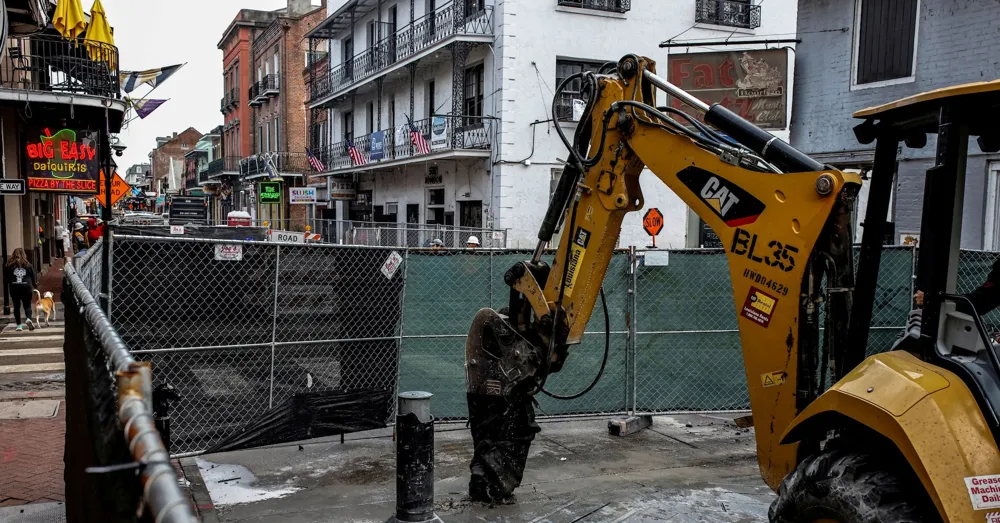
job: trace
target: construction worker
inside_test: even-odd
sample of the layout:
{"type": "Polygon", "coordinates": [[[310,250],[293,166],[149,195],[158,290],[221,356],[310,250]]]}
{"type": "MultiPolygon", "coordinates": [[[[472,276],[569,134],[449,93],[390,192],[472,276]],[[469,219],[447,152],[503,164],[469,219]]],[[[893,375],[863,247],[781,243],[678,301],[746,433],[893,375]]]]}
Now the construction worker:
{"type": "Polygon", "coordinates": [[[471,234],[467,240],[466,247],[472,249],[478,248],[480,245],[480,241],[477,236],[471,234]]]}
{"type": "MultiPolygon", "coordinates": [[[[965,295],[971,302],[977,313],[981,316],[997,308],[1000,304],[1000,256],[994,262],[985,282],[984,282],[972,292],[965,295]]],[[[922,306],[924,302],[924,292],[919,290],[915,292],[914,300],[918,306],[922,306]]],[[[960,302],[955,305],[959,311],[970,313],[967,306],[964,302],[960,302]]]]}

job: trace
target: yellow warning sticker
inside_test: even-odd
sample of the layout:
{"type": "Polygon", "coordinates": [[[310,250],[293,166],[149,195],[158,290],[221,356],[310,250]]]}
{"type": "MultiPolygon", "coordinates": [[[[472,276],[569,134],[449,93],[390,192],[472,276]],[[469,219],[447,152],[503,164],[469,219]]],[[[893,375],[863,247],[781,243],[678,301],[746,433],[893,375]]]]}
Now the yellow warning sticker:
{"type": "Polygon", "coordinates": [[[760,375],[761,379],[762,385],[765,388],[776,386],[784,384],[785,380],[786,373],[783,371],[773,371],[775,372],[765,373],[760,375]]]}

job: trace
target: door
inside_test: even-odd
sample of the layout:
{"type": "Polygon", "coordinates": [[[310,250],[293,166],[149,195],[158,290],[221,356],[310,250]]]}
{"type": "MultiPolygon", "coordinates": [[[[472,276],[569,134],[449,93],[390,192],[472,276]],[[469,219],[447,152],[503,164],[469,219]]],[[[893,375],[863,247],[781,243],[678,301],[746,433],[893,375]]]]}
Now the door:
{"type": "Polygon", "coordinates": [[[354,52],[353,37],[344,38],[343,45],[343,52],[344,76],[346,81],[351,81],[353,77],[353,62],[354,52]]]}
{"type": "Polygon", "coordinates": [[[392,6],[388,12],[388,20],[387,51],[389,63],[394,63],[396,60],[396,42],[397,20],[397,10],[396,6],[392,6]]]}
{"type": "Polygon", "coordinates": [[[459,225],[462,227],[477,228],[482,228],[482,201],[462,201],[457,203],[459,204],[459,225]]]}
{"type": "Polygon", "coordinates": [[[426,7],[425,13],[428,19],[427,31],[425,34],[425,43],[430,43],[435,40],[436,32],[436,0],[426,0],[425,8],[426,7]]]}

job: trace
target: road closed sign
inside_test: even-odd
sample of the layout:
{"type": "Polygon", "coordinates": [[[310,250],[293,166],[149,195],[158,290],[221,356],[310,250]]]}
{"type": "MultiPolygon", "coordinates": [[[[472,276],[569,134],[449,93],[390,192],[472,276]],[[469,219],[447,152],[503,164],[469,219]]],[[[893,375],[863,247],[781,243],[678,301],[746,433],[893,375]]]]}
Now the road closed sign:
{"type": "Polygon", "coordinates": [[[290,243],[305,243],[305,234],[300,232],[281,231],[275,230],[269,230],[268,237],[269,241],[273,242],[290,243]]]}
{"type": "Polygon", "coordinates": [[[645,214],[643,218],[643,228],[647,234],[654,237],[662,231],[664,224],[664,218],[661,212],[656,208],[650,208],[645,214]]]}

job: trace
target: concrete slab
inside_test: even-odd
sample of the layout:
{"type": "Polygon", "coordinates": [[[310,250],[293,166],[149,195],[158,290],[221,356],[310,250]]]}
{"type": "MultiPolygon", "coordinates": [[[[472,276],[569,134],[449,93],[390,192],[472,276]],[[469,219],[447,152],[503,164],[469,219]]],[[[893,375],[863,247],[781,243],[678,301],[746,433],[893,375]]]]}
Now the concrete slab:
{"type": "Polygon", "coordinates": [[[28,419],[54,417],[58,412],[60,400],[30,400],[26,401],[6,401],[0,402],[0,419],[28,419]]]}
{"type": "MultiPolygon", "coordinates": [[[[494,507],[469,502],[466,497],[472,438],[463,423],[439,424],[435,436],[435,487],[437,512],[445,522],[551,523],[588,522],[737,522],[764,521],[773,494],[759,477],[752,430],[738,429],[729,415],[656,417],[651,428],[625,437],[608,435],[607,418],[542,421],[542,430],[532,447],[522,486],[516,492],[517,504],[494,507]]],[[[262,501],[241,500],[205,481],[221,523],[278,521],[298,523],[339,521],[383,523],[393,513],[395,496],[395,446],[390,429],[350,435],[342,445],[337,437],[201,457],[207,463],[231,466],[234,476],[251,478],[247,488],[282,494],[262,501]]]]}
{"type": "Polygon", "coordinates": [[[65,371],[65,363],[59,363],[26,364],[14,365],[0,365],[0,374],[31,373],[42,372],[65,371]]]}
{"type": "Polygon", "coordinates": [[[64,504],[60,502],[52,502],[48,503],[38,503],[6,507],[0,507],[0,521],[7,523],[63,523],[66,521],[64,504]]]}

